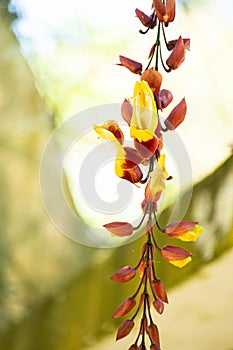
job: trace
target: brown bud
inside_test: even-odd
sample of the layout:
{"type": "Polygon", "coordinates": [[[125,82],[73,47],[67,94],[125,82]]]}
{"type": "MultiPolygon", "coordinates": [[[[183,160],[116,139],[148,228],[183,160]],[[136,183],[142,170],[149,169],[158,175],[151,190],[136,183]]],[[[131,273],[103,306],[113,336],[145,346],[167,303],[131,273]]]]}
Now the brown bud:
{"type": "Polygon", "coordinates": [[[155,43],[151,48],[149,54],[148,59],[150,59],[153,55],[155,51],[157,45],[155,43]]]}
{"type": "Polygon", "coordinates": [[[114,273],[111,277],[112,280],[116,282],[123,283],[128,281],[135,277],[136,272],[134,268],[130,266],[125,266],[114,273]]]}
{"type": "Polygon", "coordinates": [[[113,236],[123,237],[131,235],[133,232],[133,227],[130,223],[124,222],[113,222],[103,225],[113,236]]]}
{"type": "Polygon", "coordinates": [[[162,81],[162,75],[152,67],[153,68],[148,69],[142,73],[141,78],[141,80],[147,81],[147,82],[151,89],[154,95],[158,93],[160,89],[162,81]]]}
{"type": "Polygon", "coordinates": [[[173,95],[172,94],[169,90],[163,89],[157,94],[156,98],[158,109],[160,109],[161,110],[165,108],[170,104],[173,99],[173,95]]]}
{"type": "Polygon", "coordinates": [[[125,99],[123,103],[122,102],[121,110],[121,114],[123,118],[128,125],[130,125],[132,117],[133,109],[133,108],[129,100],[130,99],[125,99]]]}
{"type": "Polygon", "coordinates": [[[121,55],[119,56],[120,62],[121,63],[117,65],[123,66],[130,70],[133,73],[137,74],[141,74],[142,70],[142,64],[138,62],[124,56],[121,55]]]}
{"type": "Polygon", "coordinates": [[[144,271],[146,267],[146,260],[143,258],[138,268],[138,272],[141,279],[143,277],[144,271]]]}
{"type": "Polygon", "coordinates": [[[153,342],[154,343],[158,345],[159,347],[160,343],[159,336],[159,332],[158,327],[154,324],[150,324],[150,325],[147,329],[147,333],[148,333],[153,342]]]}
{"type": "Polygon", "coordinates": [[[174,108],[164,122],[167,128],[171,130],[176,129],[183,121],[185,117],[187,111],[187,107],[186,102],[184,97],[179,104],[174,108]]]}
{"type": "Polygon", "coordinates": [[[128,319],[124,321],[123,322],[120,326],[117,332],[116,340],[118,340],[127,336],[131,331],[134,326],[134,324],[133,320],[130,320],[128,319]]]}
{"type": "Polygon", "coordinates": [[[143,344],[140,345],[138,350],[146,350],[146,346],[143,344]]]}
{"type": "Polygon", "coordinates": [[[160,314],[162,314],[164,310],[164,305],[161,299],[158,298],[153,301],[153,305],[156,311],[160,314]]]}
{"type": "Polygon", "coordinates": [[[112,317],[114,318],[118,318],[123,316],[130,312],[135,305],[136,304],[136,300],[132,297],[127,297],[117,308],[114,313],[112,317]]]}
{"type": "Polygon", "coordinates": [[[167,65],[172,69],[174,70],[178,68],[181,65],[185,58],[185,49],[182,37],[180,36],[172,52],[166,61],[167,65]]]}
{"type": "Polygon", "coordinates": [[[163,282],[159,278],[157,279],[152,281],[151,283],[151,287],[155,295],[164,302],[167,303],[168,303],[167,293],[166,292],[163,282]]]}

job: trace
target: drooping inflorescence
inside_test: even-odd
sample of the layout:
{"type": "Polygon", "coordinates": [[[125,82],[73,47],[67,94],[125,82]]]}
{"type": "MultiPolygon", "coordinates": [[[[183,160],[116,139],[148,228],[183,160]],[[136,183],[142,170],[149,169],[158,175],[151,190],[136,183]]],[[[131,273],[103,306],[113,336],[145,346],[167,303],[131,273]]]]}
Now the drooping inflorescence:
{"type": "Polygon", "coordinates": [[[172,110],[162,124],[160,113],[172,102],[173,98],[171,91],[161,88],[163,78],[159,70],[160,65],[167,74],[178,68],[184,60],[186,51],[190,46],[190,40],[181,37],[167,42],[166,33],[166,27],[175,19],[176,5],[175,0],[153,0],[152,7],[152,12],[149,16],[138,9],[134,10],[137,17],[146,29],[139,32],[145,34],[150,30],[157,30],[156,39],[149,53],[148,63],[144,71],[141,63],[124,56],[120,56],[120,64],[141,78],[135,84],[132,98],[123,100],[121,111],[122,117],[129,127],[130,135],[134,143],[134,147],[124,146],[124,134],[116,121],[108,121],[101,126],[95,125],[94,129],[100,137],[108,141],[113,141],[116,147],[115,172],[117,176],[134,184],[145,185],[144,198],[141,203],[142,211],[142,218],[137,228],[127,222],[113,222],[102,225],[114,236],[123,237],[131,236],[145,221],[146,225],[146,241],[143,246],[139,260],[135,267],[126,266],[115,272],[111,278],[114,282],[124,283],[133,279],[138,273],[140,281],[136,291],[119,305],[113,314],[113,318],[118,318],[132,313],[131,318],[125,319],[118,329],[116,339],[118,340],[127,336],[133,328],[136,316],[141,312],[141,321],[135,341],[128,350],[142,350],[147,348],[146,336],[149,341],[151,350],[160,350],[160,343],[158,327],[154,322],[151,311],[151,306],[161,315],[164,309],[164,303],[168,303],[168,297],[163,283],[156,273],[154,257],[155,249],[159,252],[161,257],[173,265],[181,268],[191,261],[192,254],[179,246],[167,245],[162,247],[158,245],[156,237],[158,233],[187,242],[195,241],[204,229],[197,222],[185,221],[169,223],[164,227],[160,225],[157,216],[157,203],[166,187],[166,181],[173,179],[167,172],[165,164],[166,157],[163,151],[163,133],[174,130],[181,124],[185,117],[187,109],[185,98],[180,101],[172,110]],[[161,46],[162,39],[168,52],[167,60],[164,62],[161,46]],[[148,168],[147,174],[143,177],[142,164],[148,168]]]}

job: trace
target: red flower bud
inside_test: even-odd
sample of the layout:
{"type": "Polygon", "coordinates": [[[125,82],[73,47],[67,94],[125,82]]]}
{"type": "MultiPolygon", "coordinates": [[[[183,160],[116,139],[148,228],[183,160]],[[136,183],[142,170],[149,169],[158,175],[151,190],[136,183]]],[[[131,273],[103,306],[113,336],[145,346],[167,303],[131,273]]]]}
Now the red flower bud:
{"type": "Polygon", "coordinates": [[[165,123],[166,127],[171,130],[176,129],[183,121],[185,117],[187,111],[187,107],[186,102],[184,97],[179,104],[173,109],[167,118],[164,123],[165,123]]]}
{"type": "Polygon", "coordinates": [[[155,324],[151,324],[147,329],[147,333],[148,333],[153,342],[154,343],[158,345],[159,347],[160,343],[159,336],[159,332],[158,328],[155,324]]]}
{"type": "Polygon", "coordinates": [[[129,100],[127,99],[126,98],[122,104],[121,109],[121,114],[123,118],[128,125],[130,125],[132,117],[133,108],[129,100]]]}
{"type": "Polygon", "coordinates": [[[138,62],[124,56],[121,55],[119,56],[120,62],[121,63],[117,65],[123,66],[130,70],[133,73],[137,74],[141,74],[142,70],[142,64],[138,62]]]}
{"type": "Polygon", "coordinates": [[[147,81],[147,82],[151,89],[154,95],[158,93],[160,89],[162,81],[162,75],[157,71],[153,68],[150,68],[143,72],[141,76],[141,80],[147,81]]]}
{"type": "Polygon", "coordinates": [[[117,271],[112,275],[111,279],[116,282],[123,283],[128,281],[135,277],[136,272],[134,268],[130,266],[125,266],[117,271]]]}
{"type": "Polygon", "coordinates": [[[120,326],[117,332],[116,340],[118,340],[127,336],[131,331],[134,326],[134,324],[133,320],[128,320],[128,319],[124,321],[120,326]]]}
{"type": "Polygon", "coordinates": [[[153,55],[155,51],[155,49],[157,45],[155,44],[151,47],[148,58],[149,60],[153,55]]]}
{"type": "Polygon", "coordinates": [[[158,298],[153,301],[153,305],[156,311],[160,314],[162,314],[164,310],[164,305],[161,299],[158,298]]]}
{"type": "Polygon", "coordinates": [[[136,304],[136,300],[132,297],[128,297],[118,306],[114,313],[112,317],[114,318],[118,318],[123,316],[130,312],[135,305],[136,304]]]}
{"type": "Polygon", "coordinates": [[[168,303],[167,293],[166,292],[163,282],[162,283],[161,279],[157,278],[157,279],[152,281],[151,283],[151,287],[155,295],[164,302],[167,303],[168,303]]]}
{"type": "Polygon", "coordinates": [[[151,350],[160,350],[160,347],[156,344],[151,344],[150,349],[151,350]]]}
{"type": "Polygon", "coordinates": [[[159,109],[161,110],[165,108],[170,104],[173,99],[173,95],[172,94],[169,90],[163,89],[162,89],[156,97],[157,104],[158,108],[159,109]]]}
{"type": "Polygon", "coordinates": [[[143,276],[146,265],[146,260],[143,258],[138,268],[138,272],[141,279],[143,276]]]}
{"type": "Polygon", "coordinates": [[[176,69],[181,65],[185,58],[185,49],[183,40],[181,36],[180,36],[172,52],[166,61],[167,65],[172,69],[174,70],[176,69]]]}
{"type": "Polygon", "coordinates": [[[113,222],[103,225],[110,233],[114,236],[122,237],[129,236],[133,233],[133,227],[130,223],[124,222],[113,222]]]}

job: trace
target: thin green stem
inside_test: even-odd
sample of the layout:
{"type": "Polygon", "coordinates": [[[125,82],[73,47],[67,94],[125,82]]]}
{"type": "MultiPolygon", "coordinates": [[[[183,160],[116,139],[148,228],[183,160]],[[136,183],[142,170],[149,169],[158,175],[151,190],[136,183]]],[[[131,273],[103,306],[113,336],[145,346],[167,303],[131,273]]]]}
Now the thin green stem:
{"type": "Polygon", "coordinates": [[[161,23],[159,20],[158,27],[157,35],[156,44],[156,55],[155,66],[155,70],[158,71],[159,56],[160,40],[160,35],[161,23]]]}

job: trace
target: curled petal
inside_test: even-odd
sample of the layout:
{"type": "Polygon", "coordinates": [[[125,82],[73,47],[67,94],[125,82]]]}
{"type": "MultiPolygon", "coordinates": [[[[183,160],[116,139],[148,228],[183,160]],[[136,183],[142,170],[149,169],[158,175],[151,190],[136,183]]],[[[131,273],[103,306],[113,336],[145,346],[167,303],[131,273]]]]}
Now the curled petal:
{"type": "Polygon", "coordinates": [[[142,141],[141,135],[144,134],[144,131],[139,130],[135,130],[134,135],[138,135],[138,139],[136,136],[134,139],[134,144],[136,149],[143,159],[148,159],[152,157],[159,145],[159,141],[157,137],[155,135],[151,135],[151,139],[150,139],[146,141],[142,141]]]}
{"type": "Polygon", "coordinates": [[[160,89],[162,81],[162,75],[157,71],[153,68],[151,68],[143,72],[141,76],[141,80],[147,81],[148,84],[152,91],[154,95],[158,93],[160,89]]]}
{"type": "Polygon", "coordinates": [[[114,273],[111,278],[113,280],[116,282],[123,283],[128,281],[134,278],[135,276],[136,272],[134,268],[130,266],[125,266],[114,273]]]}
{"type": "Polygon", "coordinates": [[[175,266],[180,267],[180,268],[184,266],[190,262],[191,260],[192,253],[189,252],[182,248],[173,246],[164,246],[160,251],[161,256],[166,260],[175,266]]]}
{"type": "Polygon", "coordinates": [[[172,69],[174,70],[176,69],[181,65],[185,58],[185,49],[183,40],[181,36],[180,36],[172,52],[166,61],[167,65],[172,69]]]}
{"type": "Polygon", "coordinates": [[[130,125],[132,117],[133,108],[129,100],[130,99],[125,99],[121,107],[121,114],[123,118],[128,125],[130,125]]]}
{"type": "Polygon", "coordinates": [[[117,175],[118,176],[132,183],[136,183],[140,181],[143,176],[143,174],[138,164],[142,161],[142,157],[140,156],[136,150],[130,147],[124,147],[123,149],[125,153],[123,157],[117,157],[115,163],[115,171],[117,175]]]}
{"type": "Polygon", "coordinates": [[[159,336],[159,332],[158,327],[154,324],[150,324],[147,329],[147,333],[148,333],[153,342],[154,343],[158,345],[159,347],[160,343],[159,336]]]}
{"type": "Polygon", "coordinates": [[[113,236],[123,237],[132,235],[133,231],[133,227],[130,223],[124,222],[113,222],[103,225],[113,236]]]}
{"type": "Polygon", "coordinates": [[[172,94],[169,90],[163,89],[157,94],[156,98],[158,109],[160,109],[161,110],[165,108],[170,104],[173,99],[173,95],[172,94]]]}
{"type": "Polygon", "coordinates": [[[132,309],[136,304],[136,300],[132,297],[128,297],[119,305],[113,315],[113,318],[118,318],[123,316],[130,312],[132,309]]]}
{"type": "Polygon", "coordinates": [[[116,121],[111,120],[109,121],[108,121],[100,127],[111,132],[119,142],[122,145],[124,142],[124,135],[121,129],[116,121]]]}
{"type": "Polygon", "coordinates": [[[119,57],[120,61],[120,64],[117,64],[123,66],[130,70],[133,73],[137,74],[141,74],[142,70],[142,64],[138,62],[124,56],[120,55],[119,57]]]}
{"type": "Polygon", "coordinates": [[[128,320],[128,319],[124,321],[123,322],[120,326],[117,333],[116,340],[118,340],[127,336],[131,331],[134,326],[134,324],[133,320],[128,320]]]}
{"type": "Polygon", "coordinates": [[[183,98],[179,104],[173,109],[167,118],[164,123],[165,123],[166,127],[171,130],[176,129],[183,121],[185,117],[187,111],[187,107],[185,98],[183,98]]]}

